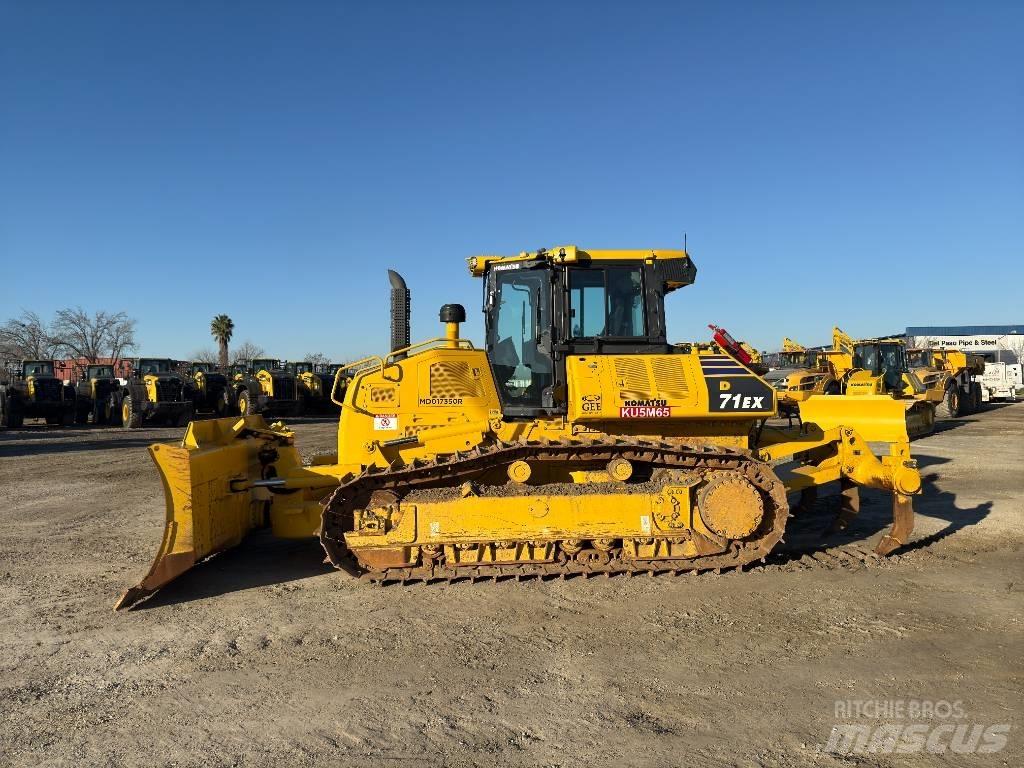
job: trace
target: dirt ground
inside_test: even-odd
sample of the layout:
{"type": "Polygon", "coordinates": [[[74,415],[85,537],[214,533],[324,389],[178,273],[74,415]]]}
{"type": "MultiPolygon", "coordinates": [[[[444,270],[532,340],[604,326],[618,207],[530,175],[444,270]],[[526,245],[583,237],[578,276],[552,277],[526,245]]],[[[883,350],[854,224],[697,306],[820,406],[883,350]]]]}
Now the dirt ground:
{"type": "MultiPolygon", "coordinates": [[[[152,441],[174,440],[181,430],[124,431],[33,427],[0,434],[0,763],[14,766],[579,765],[677,766],[1022,765],[1021,709],[1024,482],[1024,403],[992,408],[912,445],[927,477],[924,496],[916,499],[918,544],[898,558],[867,566],[828,564],[785,552],[754,572],[713,575],[379,587],[328,569],[317,543],[277,541],[262,533],[200,566],[135,611],[115,614],[110,609],[119,593],[144,574],[160,539],[164,513],[161,487],[144,447],[152,441]],[[957,717],[925,723],[1010,724],[1006,747],[994,754],[834,754],[825,750],[831,729],[856,702],[957,702],[957,717]]],[[[867,492],[856,538],[877,540],[889,517],[887,497],[867,492]]],[[[813,517],[796,520],[789,550],[817,539],[836,498],[822,498],[813,517]]],[[[336,426],[330,420],[295,420],[302,449],[329,449],[336,426]]]]}

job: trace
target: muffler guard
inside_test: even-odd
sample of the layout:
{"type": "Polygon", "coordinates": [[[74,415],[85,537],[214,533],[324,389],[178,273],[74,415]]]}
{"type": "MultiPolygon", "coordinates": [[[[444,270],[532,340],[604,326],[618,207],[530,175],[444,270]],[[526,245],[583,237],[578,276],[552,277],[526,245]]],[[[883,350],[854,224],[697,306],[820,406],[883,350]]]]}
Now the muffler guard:
{"type": "Polygon", "coordinates": [[[189,425],[181,444],[153,444],[149,450],[161,476],[166,500],[166,520],[161,544],[149,572],[137,585],[127,590],[116,603],[115,610],[131,607],[212,554],[237,546],[250,529],[266,525],[270,504],[269,493],[251,487],[251,483],[277,471],[276,466],[297,464],[298,456],[292,443],[294,433],[268,427],[261,415],[193,422],[189,425]]]}

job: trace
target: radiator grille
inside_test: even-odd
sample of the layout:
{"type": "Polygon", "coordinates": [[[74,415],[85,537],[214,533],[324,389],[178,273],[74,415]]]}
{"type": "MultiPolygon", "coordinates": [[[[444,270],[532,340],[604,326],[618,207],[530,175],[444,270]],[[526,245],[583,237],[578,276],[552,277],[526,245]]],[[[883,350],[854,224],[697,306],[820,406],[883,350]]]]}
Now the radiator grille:
{"type": "Polygon", "coordinates": [[[617,357],[614,362],[616,382],[620,389],[619,395],[623,399],[651,399],[651,384],[648,370],[643,360],[626,357],[617,357]]]}
{"type": "Polygon", "coordinates": [[[94,384],[94,399],[99,402],[104,402],[108,399],[113,388],[112,382],[109,380],[97,380],[94,384]]]}
{"type": "Polygon", "coordinates": [[[62,400],[62,386],[61,382],[55,379],[44,378],[46,379],[36,379],[34,382],[34,391],[36,401],[44,401],[49,402],[62,400]]]}
{"type": "Polygon", "coordinates": [[[156,383],[157,402],[177,402],[182,400],[182,382],[175,379],[158,379],[156,383]]]}
{"type": "Polygon", "coordinates": [[[670,357],[658,357],[648,360],[632,357],[616,357],[614,361],[615,381],[621,398],[628,400],[636,399],[640,400],[658,398],[684,399],[689,396],[689,385],[682,359],[670,357]]]}
{"type": "Polygon", "coordinates": [[[430,366],[430,395],[436,397],[480,397],[482,394],[479,376],[474,377],[471,368],[467,363],[459,361],[436,362],[430,366]]]}
{"type": "Polygon", "coordinates": [[[682,360],[670,357],[664,358],[657,358],[652,361],[655,386],[659,393],[670,398],[679,399],[686,398],[690,392],[684,369],[682,360]]]}

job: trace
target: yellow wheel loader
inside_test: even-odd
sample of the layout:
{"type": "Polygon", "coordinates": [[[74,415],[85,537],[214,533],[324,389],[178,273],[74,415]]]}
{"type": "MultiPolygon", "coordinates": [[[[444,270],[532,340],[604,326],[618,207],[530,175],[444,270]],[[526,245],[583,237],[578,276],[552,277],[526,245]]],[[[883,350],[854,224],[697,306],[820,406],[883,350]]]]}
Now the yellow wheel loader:
{"type": "Polygon", "coordinates": [[[141,428],[144,424],[153,422],[184,427],[194,416],[192,395],[184,378],[177,371],[177,364],[174,360],[158,358],[139,358],[132,361],[132,372],[125,385],[112,390],[109,397],[111,422],[120,425],[125,429],[141,428]]]}
{"type": "Polygon", "coordinates": [[[285,368],[295,379],[301,413],[324,413],[327,409],[327,400],[325,393],[324,378],[317,372],[315,363],[310,362],[291,362],[286,364],[285,368]]]}
{"type": "Polygon", "coordinates": [[[76,412],[76,399],[74,387],[63,383],[55,374],[56,367],[54,360],[24,360],[19,369],[14,371],[10,381],[0,386],[0,427],[16,429],[22,427],[25,418],[44,418],[48,425],[70,426],[74,424],[76,412]]]}
{"type": "MultiPolygon", "coordinates": [[[[905,544],[914,524],[910,497],[920,491],[920,477],[910,453],[901,404],[884,396],[809,397],[801,429],[766,428],[765,420],[776,415],[775,392],[765,381],[714,344],[670,344],[665,337],[665,296],[695,281],[696,268],[685,250],[585,250],[568,246],[507,257],[481,256],[469,259],[470,273],[482,280],[485,338],[482,349],[459,335],[465,308],[450,303],[439,310],[445,335],[350,364],[337,371],[330,396],[341,406],[336,453],[304,467],[291,430],[257,416],[193,422],[180,443],[151,446],[166,494],[166,530],[150,573],[121,597],[116,608],[131,606],[213,553],[238,545],[251,529],[268,524],[278,537],[318,537],[332,565],[375,582],[736,569],[763,560],[782,539],[790,513],[787,495],[837,481],[847,490],[864,486],[892,491],[894,523],[875,550],[884,555],[905,544]],[[887,443],[888,453],[876,457],[868,442],[887,443]]],[[[408,338],[408,325],[393,331],[392,339],[408,338]]],[[[856,512],[855,494],[849,493],[845,512],[856,512]]],[[[392,313],[393,321],[408,323],[408,313],[392,313]]]]}
{"type": "Polygon", "coordinates": [[[298,415],[302,404],[298,397],[296,379],[295,375],[284,368],[278,359],[255,359],[246,364],[236,364],[231,368],[232,379],[226,391],[226,401],[230,409],[242,416],[267,413],[277,415],[298,415]]]}
{"type": "Polygon", "coordinates": [[[111,403],[111,394],[121,387],[112,365],[98,364],[87,364],[81,371],[79,381],[75,384],[76,396],[76,423],[85,424],[91,421],[94,425],[107,424],[112,420],[111,403]]]}
{"type": "Polygon", "coordinates": [[[224,416],[228,413],[227,392],[230,377],[217,370],[217,366],[211,363],[193,361],[189,366],[188,375],[191,385],[190,389],[192,396],[195,414],[204,416],[211,415],[224,416]]]}
{"type": "Polygon", "coordinates": [[[781,412],[787,415],[798,415],[800,403],[815,395],[835,395],[841,393],[841,386],[830,363],[828,354],[820,350],[810,350],[786,337],[778,358],[778,367],[768,372],[765,377],[776,391],[781,412]]]}
{"type": "Polygon", "coordinates": [[[928,391],[928,399],[936,403],[936,417],[940,419],[950,419],[978,411],[982,404],[981,385],[973,380],[973,376],[984,374],[984,359],[980,356],[967,354],[957,349],[937,348],[907,349],[908,366],[922,382],[928,391]]]}
{"type": "Polygon", "coordinates": [[[330,393],[335,384],[335,378],[338,370],[344,367],[342,364],[334,363],[329,363],[325,364],[319,364],[314,368],[321,380],[323,396],[322,405],[324,412],[329,414],[338,413],[340,410],[339,402],[343,400],[344,396],[344,387],[347,383],[347,379],[343,379],[342,388],[336,392],[337,401],[331,397],[330,393]]]}

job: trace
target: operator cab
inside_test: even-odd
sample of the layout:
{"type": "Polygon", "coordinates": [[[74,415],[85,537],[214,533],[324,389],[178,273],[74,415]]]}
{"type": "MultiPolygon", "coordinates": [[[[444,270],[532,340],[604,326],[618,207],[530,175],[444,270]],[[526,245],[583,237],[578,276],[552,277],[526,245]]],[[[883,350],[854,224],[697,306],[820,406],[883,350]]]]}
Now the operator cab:
{"type": "Polygon", "coordinates": [[[45,377],[50,378],[54,377],[54,367],[52,361],[27,361],[23,363],[22,374],[24,378],[34,377],[39,378],[45,377]]]}
{"type": "Polygon", "coordinates": [[[136,371],[142,375],[158,375],[171,373],[172,369],[172,365],[170,359],[153,359],[143,358],[138,361],[136,371]]]}
{"type": "Polygon", "coordinates": [[[113,366],[107,365],[88,365],[86,372],[86,379],[91,380],[109,378],[113,378],[115,377],[113,366]]]}
{"type": "Polygon", "coordinates": [[[807,351],[785,352],[779,352],[779,368],[784,369],[815,369],[820,366],[821,356],[821,351],[809,350],[807,351]]]}
{"type": "Polygon", "coordinates": [[[273,359],[256,359],[252,361],[251,366],[253,370],[265,370],[272,371],[281,369],[281,364],[279,360],[273,359]]]}
{"type": "Polygon", "coordinates": [[[858,342],[854,347],[853,366],[868,371],[874,376],[882,376],[887,390],[891,391],[904,389],[903,376],[908,370],[907,357],[905,347],[902,343],[893,341],[858,342]]]}
{"type": "Polygon", "coordinates": [[[511,259],[486,259],[482,267],[470,261],[470,269],[484,276],[484,306],[487,351],[505,416],[529,418],[567,412],[566,356],[574,355],[615,354],[671,354],[674,348],[666,340],[664,294],[695,281],[696,269],[686,252],[650,252],[604,251],[585,252],[565,247],[557,252],[541,251],[511,259]]]}
{"type": "Polygon", "coordinates": [[[917,350],[909,350],[907,353],[908,365],[912,368],[929,368],[933,367],[933,358],[932,351],[928,349],[921,349],[917,350]]]}

